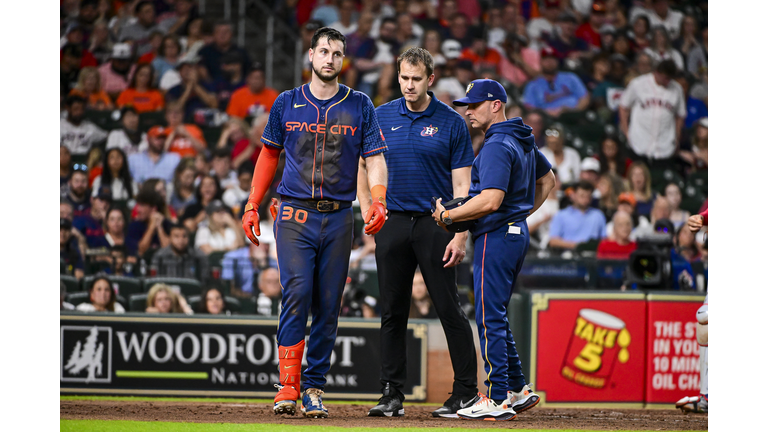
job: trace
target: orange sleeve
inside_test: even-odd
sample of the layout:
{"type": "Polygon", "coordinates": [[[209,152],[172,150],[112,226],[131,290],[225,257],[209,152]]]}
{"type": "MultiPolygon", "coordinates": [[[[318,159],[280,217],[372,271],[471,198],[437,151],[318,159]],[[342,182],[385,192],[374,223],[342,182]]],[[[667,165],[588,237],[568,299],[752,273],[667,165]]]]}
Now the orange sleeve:
{"type": "Polygon", "coordinates": [[[251,191],[247,202],[252,204],[256,207],[260,205],[275,176],[281,150],[270,146],[264,146],[260,153],[255,167],[251,185],[251,191]]]}

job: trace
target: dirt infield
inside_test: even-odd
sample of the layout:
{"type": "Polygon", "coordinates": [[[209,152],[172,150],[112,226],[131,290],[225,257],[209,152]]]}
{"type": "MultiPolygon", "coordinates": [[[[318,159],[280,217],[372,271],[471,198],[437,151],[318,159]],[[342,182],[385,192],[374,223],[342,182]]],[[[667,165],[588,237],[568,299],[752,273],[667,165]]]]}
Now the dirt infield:
{"type": "Polygon", "coordinates": [[[564,429],[618,430],[658,430],[667,431],[708,429],[708,415],[685,414],[672,410],[535,408],[521,414],[511,422],[470,421],[455,419],[432,418],[430,413],[437,406],[405,406],[406,416],[401,418],[370,418],[366,416],[369,405],[327,405],[331,417],[327,419],[306,419],[301,416],[276,416],[268,404],[216,403],[172,402],[81,400],[61,400],[60,405],[60,419],[80,420],[85,419],[192,422],[203,423],[264,423],[302,425],[354,427],[425,427],[448,428],[454,427],[477,428],[564,429]]]}

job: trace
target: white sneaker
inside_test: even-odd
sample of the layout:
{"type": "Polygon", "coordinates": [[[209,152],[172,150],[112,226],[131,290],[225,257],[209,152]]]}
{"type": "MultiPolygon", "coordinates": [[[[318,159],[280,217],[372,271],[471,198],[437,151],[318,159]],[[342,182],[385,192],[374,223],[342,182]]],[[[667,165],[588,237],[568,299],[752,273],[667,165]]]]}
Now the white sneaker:
{"type": "Polygon", "coordinates": [[[516,418],[516,412],[512,409],[511,405],[508,405],[506,399],[503,404],[498,404],[494,401],[481,393],[478,393],[479,399],[474,405],[457,411],[457,416],[464,419],[473,420],[506,421],[516,418]]]}
{"type": "Polygon", "coordinates": [[[708,413],[708,397],[704,395],[699,395],[697,396],[685,397],[679,400],[676,404],[676,408],[680,408],[683,412],[704,413],[708,413]]]}
{"type": "Polygon", "coordinates": [[[525,385],[519,392],[508,391],[505,403],[509,405],[518,413],[523,412],[539,404],[540,398],[537,394],[533,393],[529,385],[525,385]]]}

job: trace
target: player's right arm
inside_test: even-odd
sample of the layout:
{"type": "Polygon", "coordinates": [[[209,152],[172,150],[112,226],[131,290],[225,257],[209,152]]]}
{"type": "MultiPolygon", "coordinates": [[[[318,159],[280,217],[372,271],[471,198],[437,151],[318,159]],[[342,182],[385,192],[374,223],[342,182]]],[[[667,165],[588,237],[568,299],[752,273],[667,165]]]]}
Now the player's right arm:
{"type": "Polygon", "coordinates": [[[282,118],[283,104],[286,93],[282,93],[276,100],[272,108],[261,140],[265,145],[259,155],[252,180],[250,194],[244,210],[242,225],[246,235],[253,244],[260,245],[257,238],[260,234],[258,208],[262,201],[274,178],[276,172],[280,154],[284,145],[282,118]]]}
{"type": "MultiPolygon", "coordinates": [[[[383,153],[387,148],[373,105],[368,97],[364,96],[362,111],[364,133],[361,157],[366,159],[361,165],[365,165],[368,185],[372,185],[370,189],[371,203],[369,208],[363,215],[365,226],[365,234],[374,235],[380,230],[387,218],[386,201],[386,194],[388,179],[388,174],[385,157],[383,153]]],[[[358,188],[361,180],[358,176],[358,188]]],[[[367,197],[367,190],[362,196],[367,197]]],[[[365,198],[360,198],[362,203],[365,198]]]]}

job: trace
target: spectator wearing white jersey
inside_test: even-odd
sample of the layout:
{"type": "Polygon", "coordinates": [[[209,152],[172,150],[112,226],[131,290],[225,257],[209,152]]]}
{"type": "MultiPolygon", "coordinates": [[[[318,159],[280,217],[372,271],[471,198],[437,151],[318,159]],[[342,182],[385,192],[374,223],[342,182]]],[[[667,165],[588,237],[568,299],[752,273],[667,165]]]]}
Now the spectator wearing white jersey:
{"type": "Polygon", "coordinates": [[[682,87],[673,78],[677,72],[677,68],[673,60],[663,60],[652,73],[641,75],[632,80],[622,95],[619,108],[621,130],[628,139],[629,149],[634,155],[633,160],[642,159],[650,165],[662,165],[671,161],[679,147],[680,134],[687,112],[682,87]]]}

